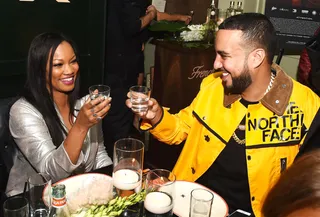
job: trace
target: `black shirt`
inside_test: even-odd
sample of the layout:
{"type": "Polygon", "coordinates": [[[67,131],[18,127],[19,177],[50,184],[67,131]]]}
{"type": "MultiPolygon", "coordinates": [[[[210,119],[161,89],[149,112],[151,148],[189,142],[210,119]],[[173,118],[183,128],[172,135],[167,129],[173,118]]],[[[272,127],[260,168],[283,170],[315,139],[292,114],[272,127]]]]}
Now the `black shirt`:
{"type": "Polygon", "coordinates": [[[141,53],[142,45],[148,38],[148,32],[147,28],[141,30],[141,22],[140,18],[145,16],[147,7],[148,7],[150,2],[147,0],[108,0],[108,6],[107,29],[107,53],[114,55],[122,55],[127,54],[132,55],[141,53]]]}
{"type": "MultiPolygon", "coordinates": [[[[209,169],[197,180],[197,182],[211,189],[224,198],[227,203],[229,207],[229,213],[231,213],[237,209],[241,209],[248,212],[253,213],[251,205],[250,194],[248,179],[245,145],[240,145],[231,137],[226,146],[209,169]]],[[[245,139],[245,130],[239,130],[237,127],[235,133],[240,140],[245,139]]],[[[247,107],[250,103],[242,99],[241,98],[240,102],[247,107]]],[[[245,125],[245,118],[244,116],[240,124],[245,125]]]]}
{"type": "MultiPolygon", "coordinates": [[[[145,16],[147,7],[149,6],[150,2],[149,0],[108,0],[107,35],[107,45],[106,49],[107,59],[106,69],[107,75],[104,79],[106,84],[110,86],[113,91],[120,86],[124,86],[124,88],[128,88],[131,86],[136,85],[138,74],[144,72],[144,55],[142,49],[142,44],[147,41],[149,36],[147,27],[141,30],[141,17],[145,16]]],[[[121,100],[121,103],[125,106],[121,100]]]]}

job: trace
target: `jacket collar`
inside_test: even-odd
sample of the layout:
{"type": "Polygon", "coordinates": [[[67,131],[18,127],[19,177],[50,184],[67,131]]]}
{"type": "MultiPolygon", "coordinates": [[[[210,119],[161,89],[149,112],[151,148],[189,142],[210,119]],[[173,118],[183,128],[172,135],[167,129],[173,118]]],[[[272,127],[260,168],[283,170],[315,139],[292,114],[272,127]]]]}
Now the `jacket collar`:
{"type": "MultiPolygon", "coordinates": [[[[276,76],[273,83],[272,87],[268,93],[261,99],[261,103],[267,108],[276,114],[280,116],[283,115],[286,109],[292,92],[293,86],[293,82],[291,78],[284,72],[280,66],[276,64],[272,64],[271,69],[273,71],[276,73],[276,76]]],[[[224,99],[224,106],[226,107],[230,107],[232,103],[233,103],[241,98],[241,95],[235,94],[225,94],[224,99]]]]}

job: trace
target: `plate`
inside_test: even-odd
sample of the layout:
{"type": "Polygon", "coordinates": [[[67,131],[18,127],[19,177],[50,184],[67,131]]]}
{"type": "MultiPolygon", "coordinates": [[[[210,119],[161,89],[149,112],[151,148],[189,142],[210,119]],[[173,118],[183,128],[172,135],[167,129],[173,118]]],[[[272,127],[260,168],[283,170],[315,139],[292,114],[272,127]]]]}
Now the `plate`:
{"type": "Polygon", "coordinates": [[[210,191],[214,194],[214,197],[212,206],[211,217],[223,217],[227,216],[229,211],[228,206],[224,199],[219,195],[211,190],[197,183],[185,181],[176,181],[175,184],[176,193],[174,202],[174,206],[173,210],[174,214],[180,217],[188,217],[189,215],[190,199],[190,195],[192,190],[197,188],[201,188],[206,189],[210,191]]]}
{"type": "MultiPolygon", "coordinates": [[[[70,177],[56,182],[53,186],[57,184],[64,184],[66,187],[66,197],[68,201],[68,206],[71,213],[75,212],[80,208],[89,204],[104,204],[108,202],[113,196],[112,192],[113,186],[112,181],[112,177],[103,174],[95,173],[89,173],[85,174],[82,174],[70,177]]],[[[43,197],[44,201],[48,204],[50,203],[48,199],[49,190],[46,186],[43,193],[43,197]]]]}

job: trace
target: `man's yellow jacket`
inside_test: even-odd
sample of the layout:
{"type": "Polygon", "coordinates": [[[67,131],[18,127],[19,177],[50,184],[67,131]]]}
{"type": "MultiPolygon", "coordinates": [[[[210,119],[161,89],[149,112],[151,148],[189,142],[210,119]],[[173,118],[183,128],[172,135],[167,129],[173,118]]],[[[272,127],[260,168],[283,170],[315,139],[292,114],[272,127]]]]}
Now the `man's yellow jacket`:
{"type": "MultiPolygon", "coordinates": [[[[225,147],[243,118],[246,116],[245,140],[248,177],[251,199],[251,204],[256,217],[261,217],[261,208],[264,197],[272,185],[279,177],[282,171],[292,164],[307,131],[319,107],[319,97],[308,88],[295,81],[285,74],[279,66],[273,64],[273,68],[277,73],[272,88],[259,103],[249,105],[247,109],[240,101],[240,95],[225,95],[221,78],[215,78],[212,74],[203,80],[198,94],[191,104],[177,114],[171,114],[164,108],[162,120],[157,125],[152,127],[150,131],[158,140],[168,144],[178,144],[186,140],[184,147],[177,161],[173,171],[178,180],[196,181],[213,163],[225,147]]],[[[141,124],[141,129],[147,129],[151,127],[147,122],[141,124]]]]}

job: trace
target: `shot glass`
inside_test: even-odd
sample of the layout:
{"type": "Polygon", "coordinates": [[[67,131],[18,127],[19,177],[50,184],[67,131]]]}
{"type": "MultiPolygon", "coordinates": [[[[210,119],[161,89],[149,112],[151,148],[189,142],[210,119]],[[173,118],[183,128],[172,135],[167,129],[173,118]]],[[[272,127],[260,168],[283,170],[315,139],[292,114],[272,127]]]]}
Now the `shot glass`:
{"type": "Polygon", "coordinates": [[[47,192],[51,192],[51,178],[49,174],[43,173],[38,173],[30,176],[29,175],[28,182],[28,189],[30,208],[30,216],[33,217],[47,217],[49,213],[51,205],[51,194],[44,194],[44,191],[46,188],[47,192]]]}
{"type": "Polygon", "coordinates": [[[19,196],[12,196],[14,197],[9,197],[3,204],[4,217],[29,217],[29,206],[28,201],[25,197],[19,196]]]}
{"type": "Polygon", "coordinates": [[[212,205],[214,197],[213,193],[205,189],[199,188],[192,190],[191,193],[190,202],[189,217],[210,217],[211,213],[212,205]]]}
{"type": "Polygon", "coordinates": [[[132,110],[135,112],[146,112],[148,109],[148,100],[149,102],[151,92],[149,87],[144,86],[134,86],[130,88],[130,98],[132,105],[132,110]]]}
{"type": "Polygon", "coordinates": [[[89,87],[89,89],[90,99],[93,100],[101,96],[104,96],[106,100],[110,95],[110,87],[106,85],[99,84],[97,85],[93,85],[89,87]]]}
{"type": "Polygon", "coordinates": [[[174,187],[176,178],[174,174],[168,170],[162,169],[153,169],[155,170],[150,170],[147,174],[145,182],[146,193],[146,197],[144,201],[144,206],[145,210],[144,211],[145,217],[164,216],[173,216],[173,210],[175,194],[175,189],[174,187]]]}

